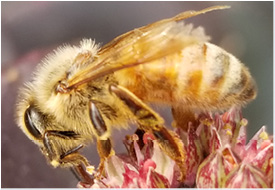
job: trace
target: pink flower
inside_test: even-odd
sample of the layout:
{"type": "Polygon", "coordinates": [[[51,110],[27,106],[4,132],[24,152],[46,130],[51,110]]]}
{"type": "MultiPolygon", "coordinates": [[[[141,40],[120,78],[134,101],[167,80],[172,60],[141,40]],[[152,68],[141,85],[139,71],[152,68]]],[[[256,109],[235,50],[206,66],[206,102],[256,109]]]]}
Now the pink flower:
{"type": "Polygon", "coordinates": [[[124,141],[125,145],[128,150],[128,155],[123,155],[113,156],[108,159],[105,163],[105,167],[106,177],[100,180],[94,180],[94,184],[89,185],[85,184],[79,184],[80,187],[109,188],[164,188],[177,187],[179,183],[177,179],[179,176],[179,171],[177,171],[177,167],[174,161],[168,157],[165,153],[161,151],[158,145],[154,140],[154,138],[151,134],[145,133],[143,136],[143,142],[144,146],[142,148],[137,144],[141,142],[138,136],[135,134],[129,137],[124,141]]]}
{"type": "Polygon", "coordinates": [[[206,118],[213,121],[203,125],[202,122],[198,129],[199,133],[205,133],[209,134],[206,141],[204,135],[201,142],[207,142],[204,146],[209,148],[209,154],[200,165],[197,172],[196,181],[196,187],[203,188],[219,188],[223,187],[230,188],[248,188],[252,187],[257,188],[261,188],[272,187],[273,173],[273,166],[272,162],[273,158],[273,144],[269,139],[268,135],[263,126],[256,135],[251,139],[246,146],[246,129],[247,121],[242,118],[240,110],[236,109],[232,109],[221,116],[217,115],[213,118],[206,118]]]}
{"type": "Polygon", "coordinates": [[[186,157],[186,165],[187,173],[185,181],[181,182],[177,180],[180,175],[179,168],[172,159],[165,154],[159,147],[152,134],[146,133],[142,136],[134,135],[126,137],[124,143],[127,149],[127,154],[112,156],[105,163],[105,176],[99,180],[94,180],[94,184],[85,184],[79,183],[78,187],[105,188],[167,188],[186,187],[209,188],[262,188],[273,187],[273,142],[271,137],[269,137],[263,126],[246,145],[246,132],[247,120],[243,118],[240,109],[233,108],[222,115],[216,114],[202,114],[198,116],[199,126],[194,126],[191,122],[187,132],[180,129],[175,130],[185,143],[186,157]]]}

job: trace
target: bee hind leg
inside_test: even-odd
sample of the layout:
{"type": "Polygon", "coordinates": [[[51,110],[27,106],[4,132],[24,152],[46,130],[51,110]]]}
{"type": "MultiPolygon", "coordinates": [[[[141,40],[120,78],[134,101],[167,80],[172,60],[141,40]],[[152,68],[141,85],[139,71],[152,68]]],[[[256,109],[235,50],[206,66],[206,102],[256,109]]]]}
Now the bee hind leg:
{"type": "Polygon", "coordinates": [[[182,104],[181,106],[172,106],[172,109],[171,109],[174,121],[173,120],[172,126],[174,127],[184,129],[182,130],[187,131],[189,126],[190,121],[193,125],[191,126],[198,126],[199,123],[198,122],[196,117],[196,113],[193,111],[192,110],[183,108],[182,104]]]}
{"type": "Polygon", "coordinates": [[[165,128],[163,119],[154,111],[144,103],[137,97],[131,92],[125,88],[120,86],[110,85],[110,91],[117,95],[128,107],[135,116],[141,130],[143,130],[147,132],[151,132],[155,137],[161,149],[172,159],[176,162],[180,169],[181,173],[180,180],[184,181],[186,173],[185,160],[186,156],[185,150],[183,144],[177,135],[171,131],[165,128]]]}

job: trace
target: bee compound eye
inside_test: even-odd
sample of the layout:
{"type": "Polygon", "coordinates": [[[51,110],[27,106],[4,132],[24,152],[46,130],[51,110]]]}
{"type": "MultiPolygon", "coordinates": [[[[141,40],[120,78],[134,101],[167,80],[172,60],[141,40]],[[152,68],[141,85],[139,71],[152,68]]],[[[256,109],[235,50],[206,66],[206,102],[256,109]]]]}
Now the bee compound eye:
{"type": "Polygon", "coordinates": [[[30,106],[30,107],[26,109],[24,116],[24,121],[27,129],[32,136],[38,139],[42,138],[41,137],[41,134],[39,130],[38,130],[36,125],[37,123],[37,119],[40,119],[39,114],[36,109],[32,106],[30,106]]]}

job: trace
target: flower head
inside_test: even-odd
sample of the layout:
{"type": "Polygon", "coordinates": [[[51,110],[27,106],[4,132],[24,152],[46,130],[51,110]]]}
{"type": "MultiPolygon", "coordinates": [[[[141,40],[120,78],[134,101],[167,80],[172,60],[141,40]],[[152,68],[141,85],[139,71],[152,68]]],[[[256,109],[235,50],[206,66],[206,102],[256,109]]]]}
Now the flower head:
{"type": "MultiPolygon", "coordinates": [[[[113,188],[164,188],[177,187],[179,183],[177,180],[180,174],[174,161],[170,158],[161,150],[151,134],[145,133],[142,140],[135,134],[126,138],[124,142],[126,147],[128,151],[128,155],[115,155],[110,157],[105,163],[105,170],[106,176],[100,180],[95,180],[94,183],[89,187],[100,187],[104,188],[108,187],[113,188]],[[139,145],[141,142],[143,145],[139,145]]],[[[81,186],[88,187],[87,184],[78,184],[81,186]]]]}
{"type": "Polygon", "coordinates": [[[198,129],[200,133],[208,133],[207,140],[203,139],[206,135],[202,136],[202,142],[208,142],[203,145],[210,150],[207,156],[200,165],[197,172],[196,181],[196,186],[203,188],[219,188],[224,187],[233,188],[247,188],[252,187],[256,188],[271,187],[272,185],[273,174],[272,170],[273,166],[272,162],[273,158],[273,144],[269,138],[263,126],[256,135],[246,145],[246,132],[247,120],[243,118],[239,109],[234,108],[221,115],[215,115],[215,117],[206,119],[213,121],[206,124],[202,121],[198,129]]]}
{"type": "Polygon", "coordinates": [[[257,188],[272,187],[273,179],[273,142],[263,126],[246,145],[246,132],[247,120],[243,118],[240,109],[233,108],[223,114],[200,114],[197,119],[199,121],[197,127],[190,123],[188,131],[184,131],[181,129],[175,129],[175,133],[179,135],[185,144],[186,159],[185,159],[187,175],[183,182],[178,181],[180,174],[180,170],[175,161],[170,158],[159,146],[153,135],[149,133],[145,133],[141,135],[134,134],[125,138],[124,143],[127,149],[127,154],[111,156],[105,163],[104,176],[99,180],[94,180],[94,184],[83,184],[79,183],[79,186],[97,188],[101,187],[124,188],[164,188],[187,187],[210,188],[220,188],[224,187],[229,188],[257,188]]]}

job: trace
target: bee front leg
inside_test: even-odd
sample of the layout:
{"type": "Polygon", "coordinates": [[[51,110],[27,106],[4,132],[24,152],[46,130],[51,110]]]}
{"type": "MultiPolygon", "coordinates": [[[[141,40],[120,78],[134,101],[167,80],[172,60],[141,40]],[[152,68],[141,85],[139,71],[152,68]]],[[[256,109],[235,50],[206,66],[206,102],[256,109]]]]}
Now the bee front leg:
{"type": "Polygon", "coordinates": [[[54,142],[56,138],[69,139],[75,139],[77,138],[77,134],[76,134],[72,131],[59,131],[49,130],[51,131],[46,131],[43,135],[43,142],[45,149],[41,150],[45,152],[46,152],[47,157],[49,158],[50,162],[54,167],[61,166],[68,166],[73,168],[73,170],[77,176],[81,181],[85,183],[89,183],[89,184],[93,182],[93,180],[83,167],[84,164],[84,166],[88,166],[89,164],[86,158],[80,154],[79,154],[78,150],[82,148],[83,146],[81,144],[65,152],[61,153],[60,153],[56,147],[54,142]]]}
{"type": "Polygon", "coordinates": [[[100,163],[98,169],[99,177],[103,174],[104,168],[104,164],[106,159],[110,157],[112,155],[114,155],[114,150],[113,150],[111,141],[109,137],[109,133],[107,129],[108,129],[101,115],[101,114],[96,106],[93,102],[90,102],[90,118],[97,136],[97,148],[100,158],[100,163]]]}
{"type": "Polygon", "coordinates": [[[165,128],[163,119],[154,111],[144,103],[137,97],[131,92],[125,88],[120,86],[111,85],[109,90],[122,100],[128,107],[134,115],[139,125],[139,128],[145,131],[150,132],[154,135],[159,145],[164,152],[175,161],[180,168],[181,172],[180,181],[184,181],[186,174],[186,170],[185,161],[186,155],[183,143],[181,141],[177,135],[171,131],[170,131],[165,128]]]}

